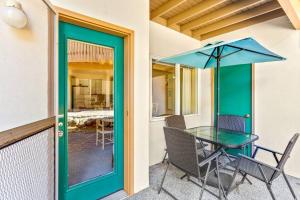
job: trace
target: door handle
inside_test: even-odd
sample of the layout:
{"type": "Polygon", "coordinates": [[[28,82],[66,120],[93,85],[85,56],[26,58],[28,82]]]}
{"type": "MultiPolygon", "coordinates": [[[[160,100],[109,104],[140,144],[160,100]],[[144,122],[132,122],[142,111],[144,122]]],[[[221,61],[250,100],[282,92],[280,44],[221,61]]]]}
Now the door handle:
{"type": "MultiPolygon", "coordinates": [[[[63,129],[64,127],[64,126],[63,122],[59,122],[58,125],[58,135],[59,137],[63,137],[64,133],[63,129]]],[[[65,116],[62,115],[60,116],[58,116],[58,118],[62,118],[65,116]]]]}
{"type": "Polygon", "coordinates": [[[58,132],[58,136],[61,137],[63,137],[63,131],[59,130],[58,132]]]}
{"type": "Polygon", "coordinates": [[[252,116],[250,114],[246,114],[245,113],[244,118],[250,118],[252,116]]]}

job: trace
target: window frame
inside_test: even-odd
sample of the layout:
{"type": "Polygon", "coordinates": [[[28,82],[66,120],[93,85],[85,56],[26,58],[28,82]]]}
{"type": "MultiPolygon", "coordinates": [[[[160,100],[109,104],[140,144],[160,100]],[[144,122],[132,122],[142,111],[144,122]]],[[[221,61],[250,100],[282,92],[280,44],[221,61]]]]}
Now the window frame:
{"type": "MultiPolygon", "coordinates": [[[[181,100],[180,97],[180,86],[181,88],[180,81],[180,77],[181,73],[180,71],[181,65],[179,64],[175,64],[175,113],[176,115],[180,115],[181,112],[180,107],[181,100]]],[[[153,96],[152,86],[153,82],[152,81],[152,75],[153,61],[158,60],[159,60],[159,58],[154,56],[150,56],[150,70],[149,74],[150,78],[150,92],[149,90],[150,95],[149,103],[150,103],[149,108],[150,121],[152,122],[159,121],[164,121],[166,117],[167,116],[162,116],[158,117],[152,116],[152,109],[153,103],[152,94],[153,96]]],[[[184,116],[192,116],[199,115],[200,113],[200,106],[199,102],[201,98],[200,85],[201,87],[201,70],[197,69],[197,109],[196,113],[188,114],[184,116]]]]}

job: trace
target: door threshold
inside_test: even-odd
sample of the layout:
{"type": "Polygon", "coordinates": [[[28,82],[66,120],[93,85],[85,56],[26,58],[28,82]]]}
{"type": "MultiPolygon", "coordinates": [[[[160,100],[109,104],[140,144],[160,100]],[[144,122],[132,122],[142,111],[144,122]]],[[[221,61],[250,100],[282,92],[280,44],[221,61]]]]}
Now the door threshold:
{"type": "Polygon", "coordinates": [[[98,200],[122,200],[127,198],[128,196],[128,195],[124,190],[120,190],[120,191],[114,193],[101,199],[98,200]]]}

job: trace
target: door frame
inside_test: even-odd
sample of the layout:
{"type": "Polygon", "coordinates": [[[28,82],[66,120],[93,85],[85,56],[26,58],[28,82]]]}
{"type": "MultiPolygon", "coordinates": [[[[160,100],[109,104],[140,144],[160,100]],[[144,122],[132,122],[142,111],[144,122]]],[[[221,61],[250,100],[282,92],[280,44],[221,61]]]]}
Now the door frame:
{"type": "MultiPolygon", "coordinates": [[[[252,83],[252,100],[251,98],[252,104],[252,108],[251,123],[252,121],[251,128],[252,132],[256,133],[255,132],[255,64],[252,64],[252,83]]],[[[215,98],[215,92],[214,87],[215,89],[215,80],[214,75],[215,71],[213,68],[211,71],[211,126],[214,126],[215,122],[214,108],[215,108],[214,104],[215,98]]]]}
{"type": "Polygon", "coordinates": [[[58,15],[58,20],[64,22],[70,23],[79,26],[106,33],[124,38],[124,190],[128,195],[132,195],[134,192],[134,80],[134,31],[126,28],[122,27],[87,16],[78,13],[59,7],[54,7],[58,15]]]}

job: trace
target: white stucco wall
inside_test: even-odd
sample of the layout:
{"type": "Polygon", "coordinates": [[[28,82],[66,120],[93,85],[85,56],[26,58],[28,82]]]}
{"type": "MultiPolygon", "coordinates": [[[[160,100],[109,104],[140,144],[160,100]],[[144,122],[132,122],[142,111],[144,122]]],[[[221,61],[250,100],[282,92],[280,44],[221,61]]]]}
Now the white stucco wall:
{"type": "Polygon", "coordinates": [[[198,48],[200,45],[200,41],[194,39],[183,34],[178,33],[178,32],[173,30],[154,22],[150,21],[150,56],[159,58],[162,57],[166,57],[193,49],[198,48]]]}
{"type": "MultiPolygon", "coordinates": [[[[48,9],[44,3],[40,0],[18,0],[21,4],[28,18],[28,25],[23,29],[16,29],[9,26],[0,19],[0,132],[9,129],[43,119],[48,117],[48,9]]],[[[34,136],[0,150],[0,158],[1,162],[0,167],[0,199],[54,199],[54,136],[52,131],[45,131],[34,136]]],[[[0,8],[3,8],[4,0],[0,0],[0,8]]]]}
{"type": "MultiPolygon", "coordinates": [[[[200,47],[200,41],[199,41],[158,24],[150,21],[150,57],[155,58],[159,58],[169,56],[183,52],[200,47]]],[[[202,125],[211,125],[211,100],[210,91],[211,89],[210,70],[205,71],[201,71],[200,81],[201,83],[199,91],[200,93],[200,115],[194,115],[186,116],[186,122],[187,127],[190,127],[202,125]]],[[[163,127],[165,123],[163,118],[158,119],[151,119],[150,122],[149,145],[149,164],[150,166],[161,162],[164,155],[165,143],[164,135],[163,131],[163,127]]]]}
{"type": "Polygon", "coordinates": [[[149,152],[148,138],[149,128],[149,110],[147,106],[149,103],[149,46],[149,0],[129,0],[125,1],[115,0],[91,0],[87,2],[86,0],[50,0],[54,5],[62,7],[88,16],[118,25],[131,29],[135,32],[134,45],[134,74],[135,72],[134,81],[134,192],[137,192],[145,188],[149,185],[149,172],[148,174],[149,152]]]}
{"type": "MultiPolygon", "coordinates": [[[[43,2],[39,0],[19,0],[23,7],[23,9],[27,15],[29,23],[25,29],[16,29],[9,26],[0,19],[0,107],[0,131],[6,130],[18,126],[42,119],[47,117],[48,107],[47,95],[48,93],[48,38],[48,19],[47,8],[43,2]]],[[[0,0],[1,9],[4,4],[4,0],[0,0]]]]}
{"type": "MultiPolygon", "coordinates": [[[[300,54],[300,32],[293,29],[287,17],[282,17],[229,33],[210,39],[210,41],[223,40],[227,40],[246,37],[252,37],[260,42],[266,47],[275,52],[287,58],[287,60],[282,62],[277,62],[256,64],[255,71],[255,131],[260,137],[258,144],[280,151],[283,151],[293,134],[300,131],[300,66],[299,62],[300,54]]],[[[292,154],[286,165],[286,173],[300,178],[300,141],[298,141],[292,154]]],[[[272,155],[266,154],[261,154],[258,158],[274,164],[272,155]]],[[[209,41],[203,41],[204,44],[209,41]]]]}

